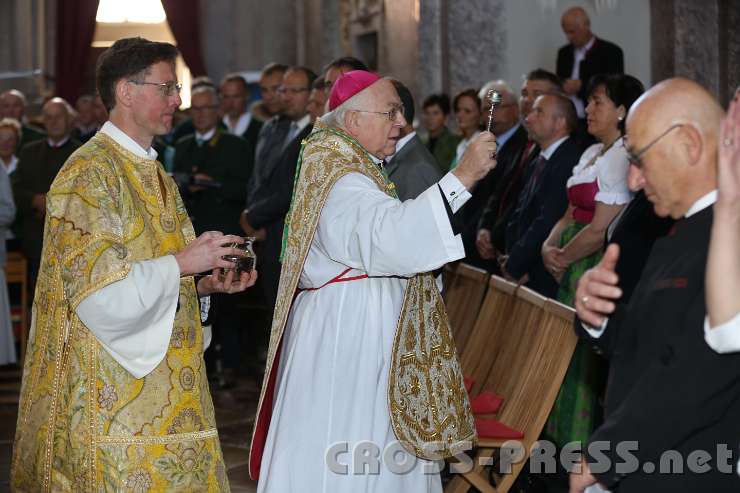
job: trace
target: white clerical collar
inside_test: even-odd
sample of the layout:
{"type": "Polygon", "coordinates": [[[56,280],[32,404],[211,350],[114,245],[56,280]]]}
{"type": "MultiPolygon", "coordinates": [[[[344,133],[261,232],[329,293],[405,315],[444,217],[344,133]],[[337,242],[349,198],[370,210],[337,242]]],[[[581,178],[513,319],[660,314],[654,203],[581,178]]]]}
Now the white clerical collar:
{"type": "Polygon", "coordinates": [[[4,162],[1,157],[0,160],[4,166],[7,174],[9,175],[13,173],[17,168],[18,160],[16,156],[15,155],[11,155],[9,163],[4,162]]]}
{"type": "Polygon", "coordinates": [[[396,146],[396,152],[394,155],[398,153],[415,135],[416,137],[416,133],[417,132],[413,131],[397,141],[396,146]]]}
{"type": "Polygon", "coordinates": [[[567,135],[554,142],[540,153],[545,159],[549,160],[552,155],[563,142],[568,139],[567,135]]]}
{"type": "Polygon", "coordinates": [[[156,160],[158,154],[151,146],[147,151],[134,140],[109,120],[101,127],[100,132],[106,134],[116,142],[127,150],[142,158],[152,160],[156,160]]]}
{"type": "Polygon", "coordinates": [[[497,147],[500,148],[504,146],[504,145],[509,139],[519,128],[521,124],[517,122],[516,124],[506,131],[501,134],[496,136],[497,147]]]}
{"type": "Polygon", "coordinates": [[[243,112],[237,120],[236,124],[232,128],[228,115],[224,115],[222,121],[226,126],[229,132],[235,135],[241,135],[245,132],[251,122],[252,114],[248,111],[243,112]]]}
{"type": "Polygon", "coordinates": [[[202,141],[209,141],[214,136],[216,131],[216,127],[213,127],[213,128],[206,132],[205,133],[195,132],[196,139],[200,139],[202,141]]]}
{"type": "Polygon", "coordinates": [[[62,139],[56,142],[51,139],[52,138],[47,138],[47,142],[49,146],[50,147],[54,148],[58,148],[64,146],[69,140],[69,136],[67,136],[62,139]]]}
{"type": "Polygon", "coordinates": [[[593,46],[596,40],[595,36],[592,36],[588,43],[580,48],[577,48],[575,51],[582,55],[585,55],[593,46]]]}
{"type": "Polygon", "coordinates": [[[717,190],[715,189],[698,199],[689,209],[683,217],[688,218],[697,213],[713,205],[717,200],[717,190]]]}

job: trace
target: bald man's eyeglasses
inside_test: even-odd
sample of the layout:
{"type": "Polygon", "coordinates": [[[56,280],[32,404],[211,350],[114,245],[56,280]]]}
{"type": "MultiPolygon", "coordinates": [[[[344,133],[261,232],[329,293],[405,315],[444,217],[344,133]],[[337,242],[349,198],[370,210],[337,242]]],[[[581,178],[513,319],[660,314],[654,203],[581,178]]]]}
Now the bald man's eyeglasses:
{"type": "Polygon", "coordinates": [[[672,125],[641,149],[638,151],[633,153],[627,147],[627,157],[630,164],[634,166],[638,169],[642,169],[643,165],[642,158],[647,151],[664,137],[670,133],[673,130],[680,127],[686,125],[683,123],[677,123],[672,125]]]}

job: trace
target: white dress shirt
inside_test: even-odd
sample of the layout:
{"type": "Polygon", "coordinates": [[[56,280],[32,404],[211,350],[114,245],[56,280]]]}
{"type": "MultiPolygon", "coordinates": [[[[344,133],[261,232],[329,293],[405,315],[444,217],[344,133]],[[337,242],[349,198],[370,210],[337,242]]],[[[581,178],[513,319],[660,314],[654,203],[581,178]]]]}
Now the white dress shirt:
{"type": "Polygon", "coordinates": [[[240,136],[244,134],[248,127],[251,122],[252,117],[251,112],[247,111],[242,113],[233,127],[230,123],[229,115],[225,115],[222,120],[225,125],[230,133],[240,136]]]}

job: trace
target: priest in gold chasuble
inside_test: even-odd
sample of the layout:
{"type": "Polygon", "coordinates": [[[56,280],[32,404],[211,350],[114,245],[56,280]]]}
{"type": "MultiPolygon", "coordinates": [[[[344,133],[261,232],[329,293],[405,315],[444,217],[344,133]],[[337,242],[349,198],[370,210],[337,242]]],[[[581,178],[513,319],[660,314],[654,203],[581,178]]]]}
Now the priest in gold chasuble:
{"type": "Polygon", "coordinates": [[[382,159],[394,151],[400,128],[405,124],[401,102],[391,82],[363,70],[345,73],[333,86],[327,115],[318,121],[303,145],[291,209],[287,216],[278,299],[274,316],[267,365],[251,447],[250,474],[259,479],[258,492],[324,491],[329,492],[441,492],[438,459],[470,448],[477,437],[447,317],[433,271],[465,254],[460,236],[454,230],[454,213],[470,198],[469,190],[495,166],[493,135],[484,131],[471,146],[460,167],[414,199],[401,203],[384,173],[382,159]]]}
{"type": "Polygon", "coordinates": [[[234,265],[220,258],[237,250],[221,246],[238,238],[211,231],[196,238],[174,181],[166,175],[151,146],[153,136],[170,131],[174,110],[181,104],[174,66],[176,51],[173,45],[132,38],[118,41],[100,57],[96,76],[100,95],[110,112],[110,118],[96,135],[69,158],[53,182],[48,196],[42,260],[33,304],[32,323],[24,369],[11,475],[12,488],[18,492],[229,491],[202,355],[208,339],[201,325],[202,311],[207,311],[209,293],[241,291],[255,282],[254,273],[219,281],[215,274],[194,279],[194,274],[234,265]]]}

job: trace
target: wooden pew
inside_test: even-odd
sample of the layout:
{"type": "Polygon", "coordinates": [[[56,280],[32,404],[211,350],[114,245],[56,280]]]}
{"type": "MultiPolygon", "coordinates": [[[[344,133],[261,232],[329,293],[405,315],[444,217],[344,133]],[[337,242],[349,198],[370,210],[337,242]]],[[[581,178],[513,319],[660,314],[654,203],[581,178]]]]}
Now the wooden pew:
{"type": "Polygon", "coordinates": [[[445,294],[446,309],[451,326],[458,354],[462,354],[473,326],[477,318],[487,287],[489,275],[485,270],[479,269],[463,263],[459,263],[455,271],[454,277],[451,282],[449,288],[445,294]]]}
{"type": "Polygon", "coordinates": [[[516,441],[520,446],[524,456],[522,460],[512,465],[511,472],[503,475],[493,474],[496,484],[492,485],[485,465],[481,465],[481,459],[497,457],[497,451],[509,440],[481,438],[473,454],[475,458],[472,470],[455,476],[446,486],[445,493],[464,493],[472,486],[485,493],[495,492],[503,493],[508,491],[526,463],[529,452],[536,443],[545,424],[564,377],[577,341],[573,328],[574,311],[569,307],[543,297],[526,288],[519,287],[517,291],[510,318],[498,317],[509,321],[492,326],[487,342],[488,356],[491,360],[489,373],[480,386],[484,390],[490,390],[504,397],[504,404],[496,417],[500,422],[523,433],[524,437],[516,441]]]}

